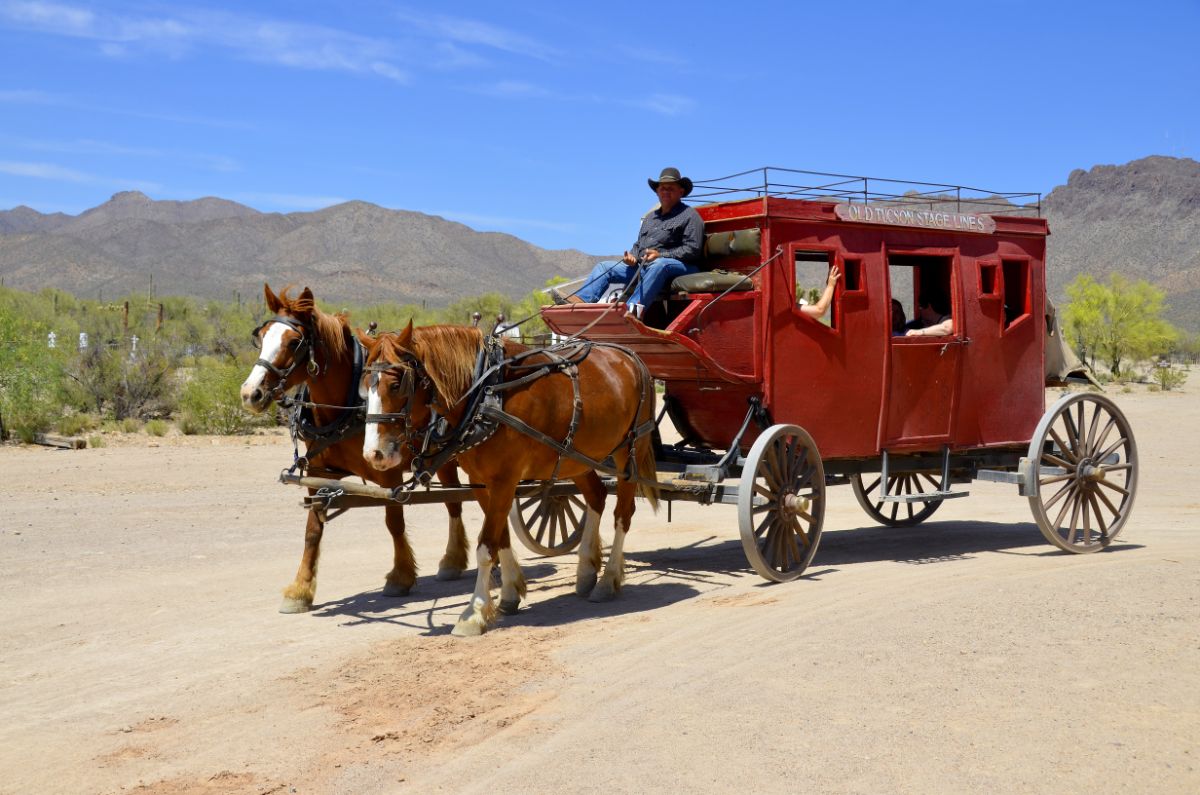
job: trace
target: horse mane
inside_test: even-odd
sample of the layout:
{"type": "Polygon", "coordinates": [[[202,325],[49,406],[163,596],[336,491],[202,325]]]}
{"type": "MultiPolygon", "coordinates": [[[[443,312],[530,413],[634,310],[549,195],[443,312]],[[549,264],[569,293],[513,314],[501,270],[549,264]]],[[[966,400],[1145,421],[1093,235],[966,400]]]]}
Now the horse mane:
{"type": "MultiPolygon", "coordinates": [[[[419,359],[438,392],[447,403],[457,402],[472,384],[475,364],[482,342],[482,332],[477,328],[452,325],[436,325],[413,328],[411,353],[419,359]]],[[[381,342],[388,346],[382,353],[395,355],[402,350],[391,334],[381,338],[381,342]]]]}
{"type": "Polygon", "coordinates": [[[348,360],[352,348],[347,338],[354,335],[349,328],[348,315],[344,312],[333,314],[323,312],[311,301],[302,297],[292,298],[288,293],[292,289],[289,285],[277,296],[283,305],[283,310],[292,315],[310,314],[314,322],[314,334],[332,359],[339,362],[348,360]]]}

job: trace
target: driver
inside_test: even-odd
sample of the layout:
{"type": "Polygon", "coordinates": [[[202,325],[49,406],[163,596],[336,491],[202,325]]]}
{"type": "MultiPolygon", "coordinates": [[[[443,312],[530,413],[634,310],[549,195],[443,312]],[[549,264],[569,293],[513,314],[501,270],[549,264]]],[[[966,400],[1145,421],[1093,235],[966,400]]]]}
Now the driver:
{"type": "Polygon", "coordinates": [[[703,248],[703,222],[696,210],[681,201],[692,191],[693,183],[675,168],[663,168],[658,180],[648,179],[649,186],[658,196],[659,206],[644,217],[637,240],[631,249],[625,252],[621,260],[600,262],[593,269],[583,287],[564,300],[574,303],[595,303],[603,296],[609,284],[616,283],[630,284],[641,266],[642,274],[628,300],[629,311],[641,319],[646,304],[654,300],[664,287],[677,276],[697,272],[703,248]]]}

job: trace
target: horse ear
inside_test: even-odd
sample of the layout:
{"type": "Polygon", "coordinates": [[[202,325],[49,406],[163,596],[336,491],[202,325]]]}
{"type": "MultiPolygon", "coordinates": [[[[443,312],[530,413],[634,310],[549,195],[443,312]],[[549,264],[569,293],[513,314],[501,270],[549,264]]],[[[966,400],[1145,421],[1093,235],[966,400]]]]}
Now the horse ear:
{"type": "Polygon", "coordinates": [[[293,305],[299,315],[311,315],[315,308],[315,301],[311,288],[305,287],[293,305]]]}
{"type": "Polygon", "coordinates": [[[411,317],[405,329],[399,334],[398,343],[402,348],[411,349],[411,342],[413,334],[413,325],[411,317]]]}
{"type": "Polygon", "coordinates": [[[278,314],[282,307],[282,303],[278,297],[272,292],[268,284],[264,282],[264,296],[268,310],[274,314],[278,314]]]}

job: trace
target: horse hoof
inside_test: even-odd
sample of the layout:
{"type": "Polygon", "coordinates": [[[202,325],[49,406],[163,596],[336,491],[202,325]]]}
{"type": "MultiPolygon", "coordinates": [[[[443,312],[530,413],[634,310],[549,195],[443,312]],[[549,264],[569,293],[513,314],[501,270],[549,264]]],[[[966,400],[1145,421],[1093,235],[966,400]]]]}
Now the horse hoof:
{"type": "Polygon", "coordinates": [[[501,599],[499,603],[499,611],[505,615],[516,615],[519,611],[520,599],[510,601],[501,599]]]}
{"type": "Polygon", "coordinates": [[[444,566],[439,568],[435,578],[439,581],[448,581],[460,579],[463,575],[463,570],[455,567],[444,566]]]}
{"type": "Polygon", "coordinates": [[[311,611],[312,607],[312,602],[300,599],[284,598],[278,611],[283,614],[291,614],[302,613],[311,611]]]}
{"type": "Polygon", "coordinates": [[[602,580],[591,592],[588,596],[589,602],[598,603],[613,601],[616,597],[616,592],[612,585],[602,580]]]}
{"type": "Polygon", "coordinates": [[[486,627],[482,624],[478,622],[469,620],[459,620],[453,629],[451,634],[460,637],[467,637],[480,636],[486,631],[486,627]]]}
{"type": "Polygon", "coordinates": [[[408,596],[411,590],[411,586],[400,586],[387,581],[382,590],[383,597],[401,597],[408,596]]]}
{"type": "Polygon", "coordinates": [[[597,580],[597,576],[593,573],[590,577],[582,578],[577,578],[575,589],[577,595],[582,598],[588,598],[595,587],[597,580]]]}

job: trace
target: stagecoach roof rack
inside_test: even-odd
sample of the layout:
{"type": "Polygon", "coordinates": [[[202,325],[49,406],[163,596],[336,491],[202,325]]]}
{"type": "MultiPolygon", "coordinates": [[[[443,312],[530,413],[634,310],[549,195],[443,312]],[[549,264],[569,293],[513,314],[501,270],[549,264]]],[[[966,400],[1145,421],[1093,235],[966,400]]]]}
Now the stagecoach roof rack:
{"type": "Polygon", "coordinates": [[[714,203],[768,197],[849,203],[900,205],[947,209],[952,205],[956,212],[970,212],[1002,215],[1041,216],[1042,193],[993,191],[956,185],[807,171],[767,166],[713,179],[695,180],[691,200],[696,203],[714,203]]]}

